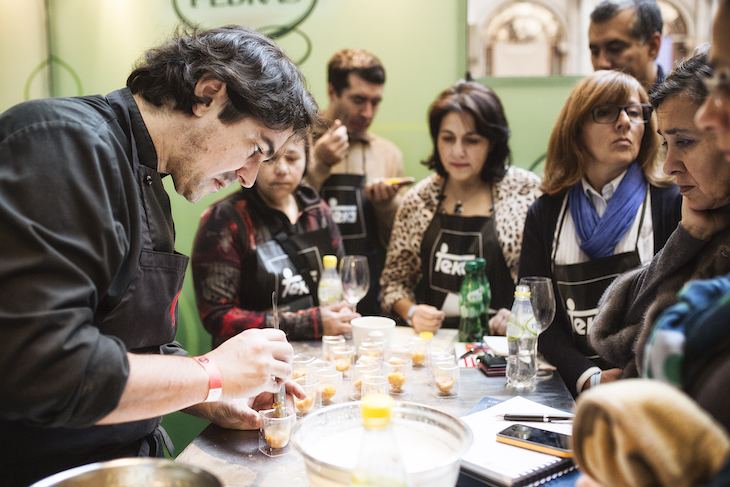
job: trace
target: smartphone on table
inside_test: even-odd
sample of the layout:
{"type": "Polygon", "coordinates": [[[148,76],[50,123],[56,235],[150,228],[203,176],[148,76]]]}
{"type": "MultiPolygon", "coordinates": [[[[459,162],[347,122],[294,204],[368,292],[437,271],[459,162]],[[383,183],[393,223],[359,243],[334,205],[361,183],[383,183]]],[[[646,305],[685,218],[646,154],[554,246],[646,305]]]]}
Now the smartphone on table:
{"type": "Polygon", "coordinates": [[[505,376],[506,366],[506,358],[498,355],[482,354],[478,356],[477,355],[478,367],[487,377],[501,376],[505,376]]]}
{"type": "Polygon", "coordinates": [[[497,433],[497,441],[503,443],[512,445],[560,457],[567,458],[572,457],[571,436],[525,425],[519,424],[515,424],[497,433]]]}

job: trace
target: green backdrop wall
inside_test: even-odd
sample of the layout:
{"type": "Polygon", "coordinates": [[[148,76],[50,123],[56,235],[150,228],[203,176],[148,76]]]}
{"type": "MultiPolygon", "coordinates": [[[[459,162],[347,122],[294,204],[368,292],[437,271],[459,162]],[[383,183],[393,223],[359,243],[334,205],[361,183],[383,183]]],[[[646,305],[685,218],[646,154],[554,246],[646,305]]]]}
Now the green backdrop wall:
{"type": "MultiPolygon", "coordinates": [[[[123,86],[132,67],[144,50],[163,41],[183,20],[209,27],[234,23],[245,24],[271,34],[287,33],[276,40],[301,64],[313,94],[322,107],[326,105],[326,62],[335,51],[349,47],[364,48],[379,56],[386,68],[388,77],[383,102],[371,130],[395,142],[403,152],[407,173],[420,179],[429,173],[420,163],[431,151],[426,122],[426,109],[439,92],[466,74],[466,0],[43,0],[0,0],[0,60],[4,69],[0,70],[0,112],[23,100],[42,97],[106,93],[123,86]]],[[[555,117],[577,78],[480,79],[495,90],[503,101],[512,130],[511,146],[515,165],[528,167],[544,153],[555,117]]],[[[225,193],[209,196],[192,205],[176,194],[167,180],[177,231],[176,245],[179,251],[189,255],[201,212],[225,193]]],[[[210,337],[199,322],[189,272],[180,299],[180,340],[193,355],[210,350],[210,337]]],[[[178,412],[163,419],[180,452],[207,424],[178,412]]]]}

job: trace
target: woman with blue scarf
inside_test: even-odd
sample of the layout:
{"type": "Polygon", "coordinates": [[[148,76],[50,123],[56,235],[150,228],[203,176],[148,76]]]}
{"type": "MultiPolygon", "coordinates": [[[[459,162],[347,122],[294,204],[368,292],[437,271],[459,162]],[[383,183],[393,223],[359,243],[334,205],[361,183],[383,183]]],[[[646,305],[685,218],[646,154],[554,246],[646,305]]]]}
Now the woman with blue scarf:
{"type": "Polygon", "coordinates": [[[632,76],[614,71],[597,71],[580,81],[572,91],[559,116],[550,138],[542,188],[545,194],[532,205],[526,219],[519,276],[544,276],[552,278],[558,303],[554,323],[540,336],[538,347],[543,356],[558,369],[568,388],[574,396],[592,385],[619,379],[621,372],[601,359],[587,341],[602,294],[618,275],[650,261],[663,246],[680,219],[680,199],[677,188],[658,169],[657,153],[659,147],[655,123],[646,92],[632,76]]]}

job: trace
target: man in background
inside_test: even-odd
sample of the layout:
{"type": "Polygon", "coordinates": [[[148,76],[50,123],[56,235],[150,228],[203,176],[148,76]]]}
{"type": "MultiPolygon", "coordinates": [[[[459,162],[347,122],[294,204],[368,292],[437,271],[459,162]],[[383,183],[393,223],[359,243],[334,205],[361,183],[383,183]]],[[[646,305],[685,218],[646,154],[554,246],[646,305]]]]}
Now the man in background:
{"type": "Polygon", "coordinates": [[[598,4],[590,15],[589,46],[594,70],[605,69],[621,70],[636,77],[648,92],[653,91],[664,79],[664,72],[656,62],[660,48],[663,22],[660,10],[655,0],[604,0],[598,4]]]}
{"type": "Polygon", "coordinates": [[[315,129],[314,160],[306,175],[307,180],[329,205],[334,219],[341,231],[346,254],[367,256],[370,268],[370,288],[366,297],[358,304],[357,311],[364,315],[381,314],[379,303],[379,280],[384,264],[385,254],[396,210],[400,201],[398,189],[412,182],[412,178],[393,180],[405,176],[401,152],[393,143],[368,131],[381,103],[386,76],[383,66],[375,56],[361,49],[345,49],[336,53],[328,62],[328,90],[329,106],[320,114],[327,125],[315,129]]]}
{"type": "MultiPolygon", "coordinates": [[[[171,176],[176,192],[193,202],[234,182],[252,187],[260,164],[270,160],[289,139],[305,132],[317,117],[317,108],[304,85],[301,72],[279,47],[262,34],[246,27],[231,26],[207,31],[188,28],[146,54],[127,80],[127,87],[104,96],[41,99],[19,104],[0,115],[0,416],[0,483],[4,487],[24,487],[48,475],[84,464],[123,457],[164,456],[162,444],[170,441],[160,426],[161,416],[180,409],[228,428],[257,428],[260,421],[256,410],[270,408],[282,382],[290,378],[293,349],[280,329],[247,330],[202,357],[189,358],[176,339],[179,295],[189,259],[175,251],[175,234],[170,202],[161,178],[171,176]]],[[[287,391],[303,398],[301,387],[287,381],[287,391]]]]}

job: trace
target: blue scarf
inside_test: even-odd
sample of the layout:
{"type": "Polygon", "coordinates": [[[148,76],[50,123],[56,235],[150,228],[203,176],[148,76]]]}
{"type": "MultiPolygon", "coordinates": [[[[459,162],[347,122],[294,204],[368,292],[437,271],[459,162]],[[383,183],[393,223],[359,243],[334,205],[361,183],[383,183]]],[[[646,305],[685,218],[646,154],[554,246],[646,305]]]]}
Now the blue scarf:
{"type": "Polygon", "coordinates": [[[592,260],[613,255],[615,247],[631,226],[638,210],[644,200],[647,184],[638,162],[634,161],[631,165],[608,204],[604,215],[599,218],[596,210],[585,193],[581,181],[570,188],[568,196],[568,203],[577,233],[581,241],[580,248],[592,260]]]}

